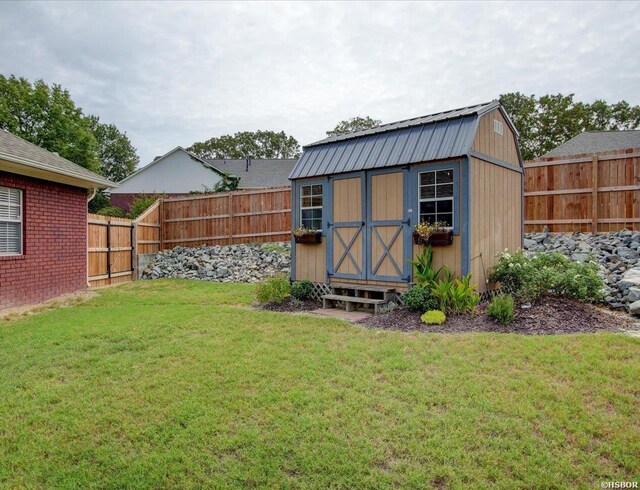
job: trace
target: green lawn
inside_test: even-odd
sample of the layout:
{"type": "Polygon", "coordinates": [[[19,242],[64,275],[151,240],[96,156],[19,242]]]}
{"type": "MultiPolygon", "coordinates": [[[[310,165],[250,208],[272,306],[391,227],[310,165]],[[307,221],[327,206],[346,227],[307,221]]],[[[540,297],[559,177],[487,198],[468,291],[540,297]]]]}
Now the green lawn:
{"type": "Polygon", "coordinates": [[[321,488],[333,487],[496,488],[599,488],[602,480],[640,480],[640,340],[618,334],[535,337],[491,334],[439,335],[372,331],[337,320],[251,310],[252,286],[178,281],[138,282],[106,290],[86,303],[0,324],[0,488],[159,488],[246,487],[321,488]]]}

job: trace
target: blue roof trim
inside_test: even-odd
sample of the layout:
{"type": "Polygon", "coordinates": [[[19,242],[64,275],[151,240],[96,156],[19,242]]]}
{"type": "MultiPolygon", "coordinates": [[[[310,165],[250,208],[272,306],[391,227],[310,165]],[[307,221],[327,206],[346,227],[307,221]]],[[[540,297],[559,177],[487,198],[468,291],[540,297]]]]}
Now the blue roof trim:
{"type": "Polygon", "coordinates": [[[319,145],[306,147],[303,154],[295,166],[289,178],[296,179],[394,166],[464,156],[471,146],[476,130],[477,121],[481,114],[472,114],[418,126],[402,127],[391,131],[379,132],[358,137],[334,141],[319,145]]]}

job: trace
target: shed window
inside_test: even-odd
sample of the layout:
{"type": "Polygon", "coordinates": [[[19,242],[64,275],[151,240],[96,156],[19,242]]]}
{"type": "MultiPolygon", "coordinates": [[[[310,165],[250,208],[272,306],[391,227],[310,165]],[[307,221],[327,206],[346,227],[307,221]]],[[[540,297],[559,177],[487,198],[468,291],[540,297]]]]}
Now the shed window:
{"type": "Polygon", "coordinates": [[[447,227],[454,228],[454,169],[444,169],[419,173],[419,214],[420,222],[425,221],[431,223],[438,221],[446,223],[447,227]]]}
{"type": "Polygon", "coordinates": [[[314,184],[301,186],[301,225],[307,229],[322,230],[322,211],[323,201],[322,190],[323,192],[322,184],[314,184]]]}
{"type": "Polygon", "coordinates": [[[4,187],[0,187],[0,255],[20,255],[22,252],[22,190],[4,187]]]}

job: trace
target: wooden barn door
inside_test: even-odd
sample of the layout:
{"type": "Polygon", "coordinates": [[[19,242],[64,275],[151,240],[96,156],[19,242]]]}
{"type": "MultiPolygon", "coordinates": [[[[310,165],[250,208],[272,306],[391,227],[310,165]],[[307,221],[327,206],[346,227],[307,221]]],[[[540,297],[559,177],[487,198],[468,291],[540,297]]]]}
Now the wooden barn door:
{"type": "Polygon", "coordinates": [[[347,178],[338,178],[331,181],[332,189],[332,218],[330,222],[330,239],[328,244],[329,268],[329,275],[336,278],[366,279],[365,270],[364,251],[365,247],[364,198],[363,175],[347,178]]]}
{"type": "Polygon", "coordinates": [[[368,179],[367,256],[367,278],[373,280],[406,282],[410,274],[407,261],[410,257],[406,250],[410,231],[405,192],[405,172],[401,170],[393,173],[370,173],[368,179]]]}

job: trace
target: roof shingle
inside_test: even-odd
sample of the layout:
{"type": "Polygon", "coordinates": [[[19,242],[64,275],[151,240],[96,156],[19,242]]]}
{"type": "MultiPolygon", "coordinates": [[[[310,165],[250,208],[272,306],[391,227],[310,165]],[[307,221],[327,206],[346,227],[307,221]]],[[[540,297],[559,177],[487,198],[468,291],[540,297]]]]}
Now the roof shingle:
{"type": "Polygon", "coordinates": [[[543,155],[539,158],[568,156],[603,152],[633,148],[640,148],[640,130],[624,130],[622,131],[592,131],[584,132],[578,135],[543,155]]]}

